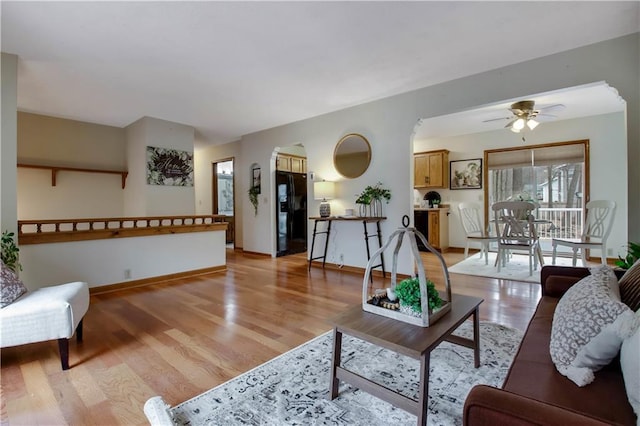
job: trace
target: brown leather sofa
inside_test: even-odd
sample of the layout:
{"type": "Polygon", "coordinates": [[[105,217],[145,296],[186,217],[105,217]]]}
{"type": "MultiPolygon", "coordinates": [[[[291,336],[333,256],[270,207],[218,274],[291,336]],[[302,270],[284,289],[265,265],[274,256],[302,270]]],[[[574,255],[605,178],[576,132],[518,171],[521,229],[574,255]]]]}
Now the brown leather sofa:
{"type": "Polygon", "coordinates": [[[574,267],[544,266],[541,272],[542,296],[504,383],[501,389],[483,385],[475,386],[466,398],[463,415],[463,424],[468,425],[586,425],[636,425],[636,417],[628,400],[618,358],[597,373],[593,382],[583,387],[579,387],[558,372],[550,357],[549,348],[553,315],[559,299],[570,286],[589,274],[588,268],[574,267]]]}

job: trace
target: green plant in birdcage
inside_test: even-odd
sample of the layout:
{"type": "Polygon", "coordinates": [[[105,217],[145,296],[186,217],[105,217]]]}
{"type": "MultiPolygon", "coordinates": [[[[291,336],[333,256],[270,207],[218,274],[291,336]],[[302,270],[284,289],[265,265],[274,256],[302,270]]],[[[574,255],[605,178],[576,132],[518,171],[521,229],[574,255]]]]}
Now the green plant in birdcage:
{"type": "MultiPolygon", "coordinates": [[[[410,307],[416,312],[421,313],[422,311],[421,303],[420,284],[418,277],[413,277],[404,280],[397,284],[394,290],[401,303],[410,307]]],[[[432,311],[442,306],[443,302],[438,293],[433,282],[430,280],[426,281],[427,286],[428,308],[432,311]]]]}
{"type": "Polygon", "coordinates": [[[4,231],[1,236],[0,253],[2,261],[8,268],[15,272],[21,271],[22,267],[19,261],[19,249],[14,240],[14,232],[4,231]]]}

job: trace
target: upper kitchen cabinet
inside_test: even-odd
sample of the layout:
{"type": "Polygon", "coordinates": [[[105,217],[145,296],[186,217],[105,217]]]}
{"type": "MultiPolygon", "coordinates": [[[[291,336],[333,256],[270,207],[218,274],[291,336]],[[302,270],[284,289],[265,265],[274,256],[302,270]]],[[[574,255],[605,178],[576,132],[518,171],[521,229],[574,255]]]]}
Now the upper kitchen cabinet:
{"type": "Polygon", "coordinates": [[[414,153],[414,188],[448,188],[448,150],[438,150],[436,151],[414,153]]]}
{"type": "Polygon", "coordinates": [[[280,171],[285,171],[297,173],[306,173],[306,158],[293,155],[285,154],[278,154],[276,161],[276,169],[280,171]]]}

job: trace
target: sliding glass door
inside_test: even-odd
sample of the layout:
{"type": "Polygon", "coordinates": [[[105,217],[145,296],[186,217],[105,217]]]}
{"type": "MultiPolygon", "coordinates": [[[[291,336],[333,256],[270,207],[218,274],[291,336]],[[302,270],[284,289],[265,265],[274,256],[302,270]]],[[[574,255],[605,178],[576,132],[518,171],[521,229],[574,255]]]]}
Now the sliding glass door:
{"type": "Polygon", "coordinates": [[[487,171],[485,185],[486,212],[490,212],[490,206],[497,201],[518,200],[532,201],[537,205],[536,218],[546,220],[547,224],[537,227],[543,249],[550,250],[550,238],[579,238],[582,231],[584,205],[588,197],[588,140],[579,141],[492,150],[485,151],[485,162],[487,171]]]}

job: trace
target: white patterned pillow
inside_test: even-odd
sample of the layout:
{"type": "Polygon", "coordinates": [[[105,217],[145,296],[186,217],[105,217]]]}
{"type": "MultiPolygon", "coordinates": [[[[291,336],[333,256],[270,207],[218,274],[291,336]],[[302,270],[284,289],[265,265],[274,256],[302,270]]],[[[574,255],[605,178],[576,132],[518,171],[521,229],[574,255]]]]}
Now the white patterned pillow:
{"type": "MultiPolygon", "coordinates": [[[[638,424],[640,424],[640,335],[640,328],[638,328],[634,334],[623,342],[620,353],[620,363],[628,399],[638,419],[638,424]]],[[[636,317],[640,318],[640,309],[635,313],[636,317]]]]}
{"type": "Polygon", "coordinates": [[[9,268],[0,260],[0,307],[3,308],[17,299],[28,290],[26,288],[14,271],[9,268]]]}
{"type": "Polygon", "coordinates": [[[623,340],[631,335],[638,327],[640,323],[628,306],[621,302],[615,276],[609,267],[592,268],[591,274],[570,288],[559,301],[554,314],[550,346],[550,355],[558,371],[579,386],[584,386],[594,381],[594,373],[609,363],[619,353],[623,340]]]}

